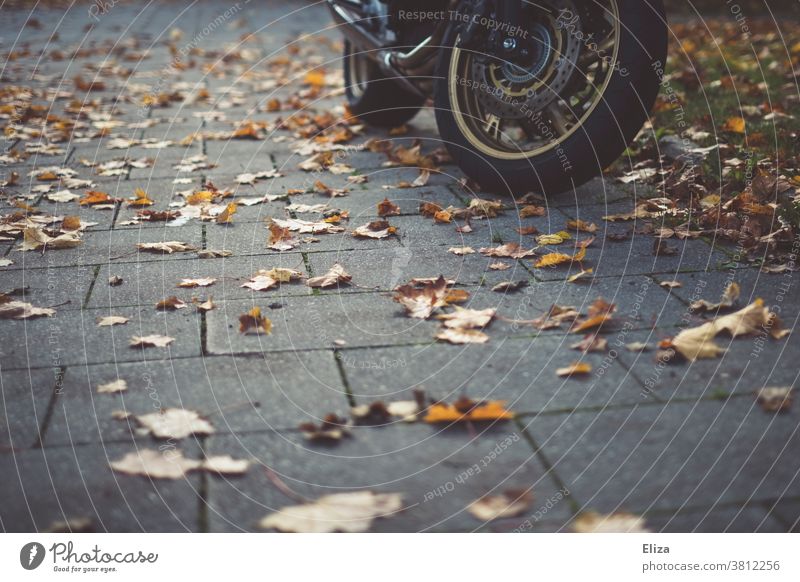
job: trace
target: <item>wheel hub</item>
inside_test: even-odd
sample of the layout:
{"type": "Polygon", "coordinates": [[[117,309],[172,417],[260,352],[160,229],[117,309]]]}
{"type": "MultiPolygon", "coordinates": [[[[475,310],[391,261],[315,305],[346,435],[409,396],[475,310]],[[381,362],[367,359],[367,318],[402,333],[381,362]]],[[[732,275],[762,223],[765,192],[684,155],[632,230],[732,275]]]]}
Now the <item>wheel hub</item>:
{"type": "Polygon", "coordinates": [[[575,64],[580,52],[580,43],[575,32],[580,30],[580,22],[573,22],[568,30],[557,21],[562,10],[570,10],[574,14],[578,13],[571,0],[558,0],[549,4],[550,11],[541,10],[542,18],[529,26],[527,37],[514,39],[523,45],[517,50],[513,61],[492,55],[477,55],[472,61],[472,74],[482,87],[476,90],[478,100],[488,112],[506,119],[516,119],[532,115],[548,106],[567,85],[575,69],[575,64]]]}

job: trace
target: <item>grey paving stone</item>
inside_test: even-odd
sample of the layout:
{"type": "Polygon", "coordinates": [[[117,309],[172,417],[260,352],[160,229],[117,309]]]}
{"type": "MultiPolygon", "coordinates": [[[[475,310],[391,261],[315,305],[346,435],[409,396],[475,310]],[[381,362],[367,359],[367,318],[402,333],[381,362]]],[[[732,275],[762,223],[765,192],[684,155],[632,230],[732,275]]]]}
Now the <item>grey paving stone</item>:
{"type": "Polygon", "coordinates": [[[800,533],[800,499],[781,499],[774,503],[767,503],[764,505],[768,508],[770,515],[780,522],[784,527],[784,531],[789,531],[793,533],[800,533]]]}
{"type": "Polygon", "coordinates": [[[329,412],[347,413],[347,399],[332,352],[321,352],[273,354],[268,358],[255,357],[249,358],[223,356],[84,366],[76,365],[68,369],[45,435],[45,446],[139,440],[141,446],[155,447],[166,442],[135,434],[139,424],[134,419],[120,420],[112,418],[112,411],[123,410],[134,415],[147,414],[164,408],[184,408],[197,411],[210,420],[217,433],[242,433],[296,428],[301,422],[318,422],[329,412]],[[118,379],[126,380],[129,390],[116,394],[99,394],[96,387],[118,379]],[[87,421],[87,411],[91,411],[91,418],[87,421]]]}
{"type": "Polygon", "coordinates": [[[295,295],[309,295],[311,290],[301,282],[293,282],[268,291],[257,292],[241,286],[258,270],[276,268],[290,268],[305,274],[303,258],[299,253],[285,253],[266,256],[236,256],[211,259],[189,258],[183,260],[140,263],[122,263],[101,266],[88,307],[144,306],[153,307],[158,302],[170,296],[176,296],[188,304],[193,298],[203,300],[211,296],[216,303],[231,299],[251,298],[262,300],[295,295]],[[213,277],[217,281],[208,287],[186,288],[177,288],[178,283],[185,278],[199,278],[213,277]],[[112,286],[107,283],[110,276],[123,277],[122,285],[112,286]]]}
{"type": "Polygon", "coordinates": [[[3,370],[0,374],[0,386],[2,393],[0,400],[0,451],[4,452],[11,449],[19,449],[31,447],[39,440],[41,427],[45,424],[49,403],[63,378],[59,367],[49,370],[32,370],[10,371],[3,370]]]}
{"type": "MultiPolygon", "coordinates": [[[[680,274],[674,277],[656,276],[659,281],[678,281],[683,285],[670,291],[687,304],[702,299],[717,304],[729,283],[738,283],[742,293],[736,306],[743,307],[760,298],[769,309],[778,314],[785,328],[792,328],[797,324],[800,313],[800,287],[795,280],[793,273],[781,274],[766,274],[755,268],[737,268],[718,271],[680,274]]],[[[715,317],[717,313],[711,313],[708,317],[715,317]]]]}
{"type": "Polygon", "coordinates": [[[12,250],[9,257],[16,262],[6,270],[23,269],[41,269],[53,265],[76,266],[101,265],[112,261],[116,263],[156,261],[185,258],[188,254],[175,254],[140,252],[136,248],[137,243],[178,241],[191,245],[199,249],[203,246],[202,224],[192,224],[180,227],[143,228],[92,232],[84,233],[82,245],[68,249],[51,249],[43,254],[38,251],[18,252],[12,250]]]}
{"type": "Polygon", "coordinates": [[[226,302],[207,314],[208,352],[214,354],[246,353],[333,348],[337,339],[352,347],[363,346],[406,344],[430,341],[437,326],[432,322],[406,318],[399,307],[388,295],[376,293],[359,293],[355,294],[295,297],[290,301],[281,301],[281,309],[268,309],[268,305],[273,302],[267,297],[226,302]],[[263,314],[272,320],[272,335],[244,335],[239,333],[239,316],[259,305],[263,314]]]}
{"type": "MultiPolygon", "coordinates": [[[[359,489],[402,493],[406,510],[374,522],[371,531],[470,531],[485,525],[465,511],[468,504],[488,493],[521,488],[532,488],[537,498],[542,500],[554,495],[557,488],[522,437],[512,425],[493,427],[472,438],[465,430],[440,430],[431,426],[411,425],[381,428],[362,428],[335,447],[321,447],[304,443],[300,434],[253,435],[244,437],[212,437],[208,444],[209,454],[224,452],[237,457],[251,457],[270,468],[292,489],[309,498],[359,489]]],[[[242,478],[225,480],[213,477],[209,482],[209,518],[212,531],[254,530],[261,517],[297,502],[287,497],[276,488],[256,465],[242,478]]],[[[552,518],[565,521],[569,518],[568,503],[562,501],[552,509],[552,518]]]]}
{"type": "Polygon", "coordinates": [[[699,509],[683,510],[679,512],[654,513],[646,516],[647,527],[653,531],[667,533],[768,533],[778,533],[786,531],[786,527],[768,515],[764,508],[756,505],[749,506],[719,507],[713,507],[706,509],[699,509]]]}
{"type": "Polygon", "coordinates": [[[633,199],[632,195],[624,190],[614,183],[613,178],[603,176],[597,177],[578,187],[556,194],[547,194],[548,203],[554,206],[559,207],[572,216],[578,214],[581,208],[587,205],[610,205],[624,201],[628,202],[633,199]]]}
{"type": "MultiPolygon", "coordinates": [[[[79,447],[57,447],[0,454],[0,467],[5,478],[0,481],[0,528],[7,532],[40,532],[68,519],[89,518],[93,531],[134,532],[166,532],[197,531],[199,524],[200,476],[190,473],[186,479],[171,481],[154,481],[143,477],[120,475],[110,470],[109,463],[136,449],[129,446],[90,446],[79,447]]],[[[184,448],[184,455],[198,458],[196,447],[184,448]]]]}
{"type": "Polygon", "coordinates": [[[16,300],[28,302],[38,307],[55,307],[62,311],[81,309],[90,288],[94,280],[95,268],[91,267],[59,267],[53,266],[49,268],[8,270],[0,275],[0,293],[7,293],[14,291],[13,296],[16,300]]]}
{"type": "Polygon", "coordinates": [[[24,320],[8,320],[3,322],[4,333],[16,339],[14,343],[4,342],[0,347],[0,367],[7,369],[44,368],[60,365],[109,362],[159,360],[200,355],[200,316],[190,308],[175,312],[159,312],[153,307],[106,309],[90,309],[79,311],[58,311],[53,317],[24,320]],[[131,336],[145,336],[153,334],[166,335],[177,339],[169,348],[133,348],[128,345],[131,336]],[[96,318],[110,315],[118,315],[130,318],[130,322],[122,326],[97,327],[96,318]]]}
{"type": "Polygon", "coordinates": [[[510,269],[503,271],[489,270],[488,265],[498,261],[476,253],[460,256],[448,252],[447,247],[410,247],[393,245],[388,248],[383,248],[359,251],[309,253],[309,264],[314,275],[322,275],[336,262],[340,263],[353,278],[354,286],[343,286],[330,292],[359,292],[366,288],[390,291],[414,278],[425,278],[443,276],[450,280],[455,280],[459,286],[472,286],[483,284],[490,287],[500,282],[530,280],[530,273],[517,261],[509,259],[499,261],[509,265],[510,269]]]}
{"type": "Polygon", "coordinates": [[[518,413],[526,413],[642,403],[641,385],[607,354],[584,354],[569,347],[580,337],[548,335],[532,339],[492,339],[489,344],[464,346],[436,345],[344,350],[337,353],[353,396],[359,405],[378,400],[400,400],[413,399],[413,389],[423,389],[431,398],[451,401],[463,395],[476,400],[498,399],[507,401],[510,408],[518,413]],[[584,378],[559,378],[555,370],[579,361],[591,364],[595,370],[584,378]]]}
{"type": "MultiPolygon", "coordinates": [[[[515,293],[504,293],[492,292],[488,285],[474,291],[469,301],[461,305],[474,309],[497,308],[498,314],[512,320],[528,321],[541,317],[552,305],[571,306],[582,314],[587,314],[592,303],[601,298],[616,305],[616,310],[610,321],[602,327],[602,332],[609,335],[608,340],[612,344],[623,331],[660,327],[667,328],[681,324],[686,325],[683,319],[682,304],[667,293],[649,278],[642,276],[613,278],[597,278],[588,283],[581,284],[554,281],[548,282],[531,281],[530,285],[515,293]]],[[[532,335],[538,331],[533,326],[518,324],[514,333],[532,335]]],[[[506,329],[501,321],[498,330],[506,329]]],[[[564,330],[570,327],[565,323],[564,330]]]]}
{"type": "MultiPolygon", "coordinates": [[[[269,234],[265,220],[261,222],[237,225],[233,228],[211,228],[206,231],[206,248],[223,248],[231,250],[238,255],[272,255],[280,252],[266,248],[269,234]]],[[[301,240],[312,235],[306,234],[296,234],[296,238],[302,242],[292,252],[345,251],[392,247],[399,246],[399,239],[393,235],[385,239],[361,239],[353,237],[350,231],[355,227],[361,226],[361,222],[350,224],[345,224],[346,231],[341,233],[313,235],[317,242],[305,243],[301,240]]],[[[309,218],[300,217],[305,220],[309,218]]],[[[390,222],[394,224],[396,220],[390,222]]]]}
{"type": "Polygon", "coordinates": [[[674,330],[661,329],[650,333],[632,332],[620,338],[623,345],[635,342],[647,343],[651,348],[645,352],[632,352],[619,348],[619,359],[644,384],[647,394],[658,400],[687,399],[725,399],[731,394],[751,394],[757,389],[767,386],[796,386],[800,373],[794,363],[800,355],[800,345],[790,337],[779,340],[775,340],[759,335],[735,338],[721,334],[715,342],[727,351],[718,358],[698,360],[694,362],[679,360],[665,364],[657,362],[656,347],[660,340],[674,336],[674,330]]]}
{"type": "Polygon", "coordinates": [[[626,409],[553,415],[540,415],[530,421],[527,427],[557,473],[584,508],[608,512],[616,510],[645,511],[763,500],[797,496],[800,491],[800,482],[791,451],[798,444],[797,409],[782,415],[766,413],[757,406],[752,398],[737,398],[724,402],[677,403],[664,406],[642,406],[626,409]]]}

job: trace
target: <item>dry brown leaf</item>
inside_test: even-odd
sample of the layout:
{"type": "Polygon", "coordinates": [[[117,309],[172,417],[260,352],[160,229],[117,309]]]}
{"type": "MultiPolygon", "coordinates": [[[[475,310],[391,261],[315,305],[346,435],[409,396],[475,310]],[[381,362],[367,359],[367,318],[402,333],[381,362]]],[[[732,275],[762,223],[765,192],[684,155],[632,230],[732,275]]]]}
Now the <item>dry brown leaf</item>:
{"type": "Polygon", "coordinates": [[[130,320],[126,317],[120,316],[106,316],[102,317],[99,317],[96,319],[98,327],[102,327],[118,325],[126,324],[130,320]]]}
{"type": "Polygon", "coordinates": [[[485,256],[499,258],[510,258],[519,259],[532,256],[536,253],[534,249],[528,250],[522,249],[518,243],[508,243],[497,247],[489,248],[482,248],[478,251],[485,256]]]}
{"type": "Polygon", "coordinates": [[[388,221],[382,220],[378,220],[357,228],[352,233],[352,235],[357,238],[361,238],[382,239],[397,233],[397,228],[390,225],[388,221]]]}
{"type": "Polygon", "coordinates": [[[506,408],[506,402],[498,400],[494,401],[475,401],[463,396],[451,404],[440,402],[430,406],[423,420],[429,423],[469,421],[483,421],[510,420],[514,418],[514,413],[506,408]]]}
{"type": "MultiPolygon", "coordinates": [[[[51,317],[56,313],[55,309],[49,308],[44,308],[36,307],[29,303],[18,301],[9,301],[0,301],[0,319],[26,319],[40,317],[51,317]]],[[[7,296],[0,296],[0,300],[5,299],[7,296]]]]}
{"type": "Polygon", "coordinates": [[[172,311],[185,308],[186,307],[186,303],[182,301],[182,300],[175,296],[171,296],[160,301],[156,305],[156,309],[162,311],[172,311]]]}
{"type": "Polygon", "coordinates": [[[765,412],[785,412],[791,409],[793,401],[793,391],[791,387],[764,387],[756,390],[756,400],[765,412]]]}
{"type": "Polygon", "coordinates": [[[485,496],[469,505],[467,509],[470,513],[478,519],[484,521],[490,521],[495,519],[516,517],[526,512],[530,507],[533,501],[533,494],[527,491],[516,491],[510,490],[498,495],[485,496]]]}
{"type": "Polygon", "coordinates": [[[209,277],[203,278],[185,278],[180,281],[177,286],[180,288],[189,288],[206,287],[211,285],[215,283],[217,279],[209,277]]]}
{"type": "Polygon", "coordinates": [[[472,247],[466,246],[460,247],[452,247],[448,249],[448,252],[454,254],[458,256],[462,256],[470,254],[474,254],[476,251],[472,247]]]}
{"type": "Polygon", "coordinates": [[[135,417],[139,424],[157,438],[168,439],[181,439],[193,434],[202,435],[209,435],[215,432],[212,425],[195,411],[175,408],[168,408],[163,410],[135,417]]]}
{"type": "Polygon", "coordinates": [[[196,248],[186,243],[175,241],[163,241],[165,242],[145,243],[137,243],[136,248],[141,251],[155,253],[162,253],[171,254],[177,252],[189,252],[197,250],[196,248]]]}
{"type": "Polygon", "coordinates": [[[394,301],[398,302],[406,309],[406,313],[412,318],[427,319],[437,307],[441,307],[448,304],[447,298],[448,294],[448,282],[441,276],[434,281],[428,281],[423,283],[421,288],[414,287],[414,282],[400,286],[395,290],[394,301]]]}
{"type": "Polygon", "coordinates": [[[108,383],[98,385],[97,390],[98,393],[115,393],[122,392],[127,390],[127,384],[126,380],[122,379],[118,379],[108,383]]]}
{"type": "Polygon", "coordinates": [[[600,514],[595,512],[586,512],[579,515],[572,524],[573,531],[577,533],[647,533],[651,531],[647,528],[643,518],[629,513],[620,512],[607,515],[600,514]]]}
{"type": "Polygon", "coordinates": [[[239,316],[240,327],[239,330],[241,334],[253,334],[258,335],[263,334],[267,335],[271,334],[272,328],[272,324],[269,319],[261,315],[261,311],[259,307],[254,307],[247,313],[239,316]]]}
{"type": "Polygon", "coordinates": [[[366,532],[376,518],[389,517],[402,509],[402,495],[395,493],[377,493],[370,491],[357,491],[323,496],[314,501],[299,505],[287,507],[262,519],[258,525],[263,529],[275,529],[286,532],[310,533],[347,532],[366,532]]]}
{"type": "Polygon", "coordinates": [[[400,207],[396,204],[386,198],[379,204],[377,210],[379,216],[400,215],[400,207]]]}
{"type": "Polygon", "coordinates": [[[318,277],[311,278],[306,281],[306,285],[312,288],[324,288],[340,284],[346,284],[350,282],[352,278],[339,263],[335,263],[326,274],[318,277]]]}
{"type": "Polygon", "coordinates": [[[482,344],[488,342],[489,336],[482,331],[469,329],[462,329],[446,328],[439,331],[435,336],[436,339],[458,345],[469,344],[482,344]]]}
{"type": "Polygon", "coordinates": [[[122,459],[109,463],[112,469],[120,473],[131,475],[140,475],[152,478],[175,479],[183,478],[187,472],[198,469],[202,466],[201,462],[183,457],[182,452],[176,449],[169,449],[162,453],[151,449],[142,449],[126,454],[122,459]]]}
{"type": "Polygon", "coordinates": [[[724,292],[719,303],[712,303],[702,299],[693,302],[690,306],[690,310],[699,312],[706,311],[716,311],[727,308],[731,308],[740,297],[740,288],[739,284],[735,282],[729,283],[724,292]]]}
{"type": "Polygon", "coordinates": [[[144,348],[151,347],[166,347],[175,341],[175,338],[161,335],[149,335],[147,336],[133,336],[130,341],[130,347],[140,347],[144,348]]]}
{"type": "Polygon", "coordinates": [[[584,362],[574,362],[569,365],[556,370],[556,374],[561,377],[569,377],[577,375],[585,375],[591,373],[592,369],[591,364],[584,362]]]}
{"type": "Polygon", "coordinates": [[[443,321],[445,327],[455,329],[481,329],[490,324],[496,315],[496,309],[491,308],[483,310],[475,310],[454,306],[455,312],[439,315],[438,314],[437,319],[443,321]]]}

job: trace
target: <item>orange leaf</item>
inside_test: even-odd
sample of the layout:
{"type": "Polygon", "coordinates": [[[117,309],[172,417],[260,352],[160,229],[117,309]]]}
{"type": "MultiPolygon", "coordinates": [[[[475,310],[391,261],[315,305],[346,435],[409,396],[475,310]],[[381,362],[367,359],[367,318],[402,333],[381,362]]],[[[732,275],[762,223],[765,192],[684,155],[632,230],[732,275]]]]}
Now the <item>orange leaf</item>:
{"type": "Polygon", "coordinates": [[[431,406],[423,420],[429,423],[447,422],[509,420],[514,418],[514,413],[505,407],[506,401],[495,401],[475,402],[463,397],[452,404],[438,403],[431,406]]]}

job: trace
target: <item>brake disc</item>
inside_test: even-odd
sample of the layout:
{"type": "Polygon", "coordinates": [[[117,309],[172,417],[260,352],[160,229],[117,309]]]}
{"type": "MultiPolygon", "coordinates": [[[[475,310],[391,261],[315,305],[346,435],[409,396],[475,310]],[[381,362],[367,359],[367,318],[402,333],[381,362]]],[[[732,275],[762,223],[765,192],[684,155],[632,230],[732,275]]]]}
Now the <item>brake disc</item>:
{"type": "Polygon", "coordinates": [[[527,38],[518,40],[527,44],[535,54],[532,63],[523,67],[488,54],[476,55],[472,60],[471,73],[475,82],[477,98],[485,111],[506,119],[518,119],[540,111],[557,98],[567,85],[576,69],[577,60],[580,54],[582,32],[580,14],[571,0],[553,0],[547,3],[551,10],[543,21],[533,23],[528,30],[527,38]]]}

